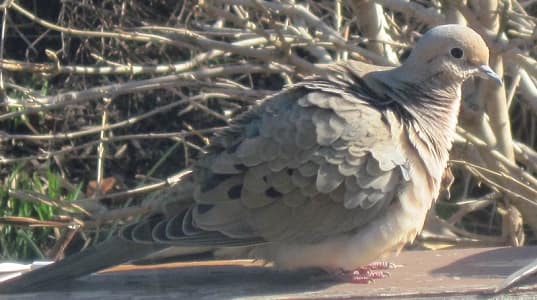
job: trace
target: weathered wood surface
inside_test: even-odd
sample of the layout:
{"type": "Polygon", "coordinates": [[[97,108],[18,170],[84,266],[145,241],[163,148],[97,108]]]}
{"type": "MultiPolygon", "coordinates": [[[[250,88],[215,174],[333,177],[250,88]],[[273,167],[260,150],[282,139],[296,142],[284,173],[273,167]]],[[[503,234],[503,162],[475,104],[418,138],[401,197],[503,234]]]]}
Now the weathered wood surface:
{"type": "MultiPolygon", "coordinates": [[[[463,299],[489,297],[495,286],[508,275],[537,257],[537,247],[525,247],[521,248],[497,248],[463,249],[432,251],[408,251],[390,260],[402,267],[390,271],[390,278],[378,280],[371,284],[357,284],[339,283],[319,271],[284,272],[275,270],[250,261],[218,261],[179,263],[145,266],[123,265],[61,286],[53,287],[41,292],[16,295],[0,295],[0,299],[12,300],[31,299],[47,300],[80,299],[135,299],[139,300],[160,299],[331,299],[369,299],[378,297],[385,298],[421,298],[425,299],[449,297],[454,297],[463,299]]],[[[526,280],[521,285],[502,295],[502,299],[519,298],[535,299],[537,292],[537,277],[526,280]]]]}

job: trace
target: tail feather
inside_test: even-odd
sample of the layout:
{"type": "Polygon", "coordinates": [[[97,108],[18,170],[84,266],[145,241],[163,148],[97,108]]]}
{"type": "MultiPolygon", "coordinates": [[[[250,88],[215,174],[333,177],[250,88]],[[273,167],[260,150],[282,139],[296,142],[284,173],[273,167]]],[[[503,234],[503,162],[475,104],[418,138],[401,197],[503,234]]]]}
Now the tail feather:
{"type": "Polygon", "coordinates": [[[71,280],[103,269],[135,259],[142,258],[153,252],[163,249],[163,246],[151,244],[142,244],[136,243],[119,238],[113,238],[109,240],[85,250],[77,254],[68,257],[60,261],[30,272],[9,280],[0,284],[0,294],[27,292],[31,290],[38,290],[44,287],[61,283],[67,280],[71,280]]]}

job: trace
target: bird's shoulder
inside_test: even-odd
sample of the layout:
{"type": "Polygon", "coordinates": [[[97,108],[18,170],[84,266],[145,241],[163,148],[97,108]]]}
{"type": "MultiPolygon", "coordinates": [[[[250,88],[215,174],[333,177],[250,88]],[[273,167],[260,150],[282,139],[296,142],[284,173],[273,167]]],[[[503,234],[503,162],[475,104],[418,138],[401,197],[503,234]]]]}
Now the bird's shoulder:
{"type": "Polygon", "coordinates": [[[321,65],[321,69],[327,71],[321,75],[315,75],[307,77],[303,80],[285,88],[281,91],[262,99],[255,105],[245,112],[235,118],[228,127],[216,133],[211,144],[228,148],[236,142],[257,134],[258,127],[270,125],[262,120],[268,116],[280,115],[293,110],[294,114],[305,113],[311,108],[324,109],[326,113],[344,116],[360,114],[364,117],[353,121],[368,123],[369,126],[374,126],[377,119],[384,119],[382,115],[398,104],[390,99],[378,88],[378,85],[366,76],[374,71],[388,70],[392,67],[377,66],[358,61],[350,60],[348,61],[321,65]]]}

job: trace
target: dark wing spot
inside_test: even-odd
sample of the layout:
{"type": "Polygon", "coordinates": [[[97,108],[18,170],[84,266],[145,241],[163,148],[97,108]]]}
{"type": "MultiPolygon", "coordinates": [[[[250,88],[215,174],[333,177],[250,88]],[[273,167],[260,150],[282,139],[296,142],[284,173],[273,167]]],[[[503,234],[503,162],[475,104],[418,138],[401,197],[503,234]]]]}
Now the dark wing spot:
{"type": "Polygon", "coordinates": [[[197,206],[197,210],[199,214],[203,214],[207,212],[214,207],[214,205],[208,204],[198,204],[197,206]]]}
{"type": "Polygon", "coordinates": [[[271,187],[265,191],[265,195],[272,198],[279,198],[279,197],[283,196],[283,194],[272,187],[271,187]]]}
{"type": "Polygon", "coordinates": [[[240,185],[236,185],[230,188],[227,193],[229,198],[234,199],[239,199],[241,196],[241,194],[243,186],[242,184],[238,184],[240,185]]]}

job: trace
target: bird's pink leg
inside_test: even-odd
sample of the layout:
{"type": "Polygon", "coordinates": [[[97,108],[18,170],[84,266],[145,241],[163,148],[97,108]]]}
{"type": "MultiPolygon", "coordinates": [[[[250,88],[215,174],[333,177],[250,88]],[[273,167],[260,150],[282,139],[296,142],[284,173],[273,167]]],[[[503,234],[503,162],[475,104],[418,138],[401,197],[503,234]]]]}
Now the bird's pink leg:
{"type": "Polygon", "coordinates": [[[380,279],[385,278],[390,276],[389,272],[385,271],[391,269],[398,267],[399,266],[389,262],[382,261],[378,262],[374,262],[354,270],[349,271],[340,269],[335,271],[332,270],[331,273],[337,278],[343,281],[351,283],[360,283],[358,284],[371,283],[376,279],[380,279]]]}

